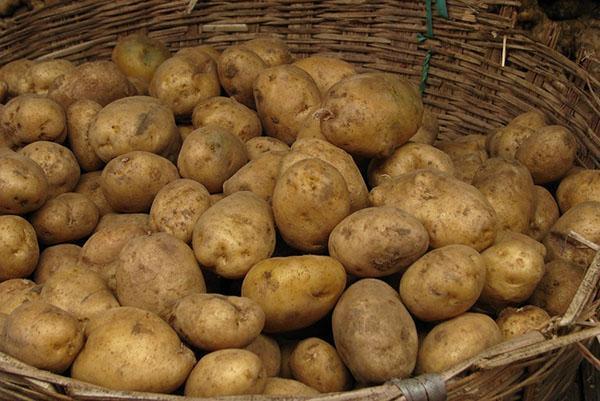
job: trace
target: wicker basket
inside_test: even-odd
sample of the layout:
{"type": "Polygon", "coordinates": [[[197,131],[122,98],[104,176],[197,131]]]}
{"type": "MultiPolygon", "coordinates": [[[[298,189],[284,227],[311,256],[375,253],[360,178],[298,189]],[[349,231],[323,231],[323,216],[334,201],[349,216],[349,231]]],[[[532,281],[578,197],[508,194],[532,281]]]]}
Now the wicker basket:
{"type": "MultiPolygon", "coordinates": [[[[204,43],[220,48],[264,34],[276,35],[284,39],[295,54],[330,53],[349,61],[366,70],[390,71],[424,83],[424,102],[439,115],[441,136],[449,138],[472,133],[485,133],[533,106],[541,110],[555,123],[567,126],[576,134],[579,144],[578,161],[582,166],[600,168],[600,98],[595,94],[600,84],[586,70],[585,56],[578,65],[552,50],[558,33],[550,28],[546,45],[534,42],[512,27],[518,0],[448,0],[449,19],[441,17],[433,10],[433,36],[419,40],[417,35],[427,32],[426,1],[392,0],[291,0],[237,1],[85,0],[52,2],[44,9],[20,13],[12,19],[0,20],[0,64],[19,58],[65,58],[79,62],[90,59],[108,58],[118,36],[141,29],[167,43],[172,49],[204,43]]],[[[535,332],[499,345],[439,376],[391,382],[380,386],[345,393],[320,396],[314,399],[335,401],[358,400],[513,400],[558,400],[572,381],[582,356],[599,365],[586,346],[600,334],[597,299],[600,257],[597,253],[573,302],[564,317],[554,319],[543,332],[535,332]]],[[[185,400],[177,396],[112,391],[32,368],[0,353],[0,400],[185,400]]],[[[577,241],[598,251],[598,246],[574,234],[564,241],[577,241]]],[[[232,400],[261,400],[266,397],[228,397],[232,400]]]]}

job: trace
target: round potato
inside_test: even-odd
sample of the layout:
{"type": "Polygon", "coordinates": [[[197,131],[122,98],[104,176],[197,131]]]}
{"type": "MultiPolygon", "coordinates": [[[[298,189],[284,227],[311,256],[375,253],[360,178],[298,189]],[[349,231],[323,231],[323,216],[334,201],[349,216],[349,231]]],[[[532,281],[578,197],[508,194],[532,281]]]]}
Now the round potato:
{"type": "Polygon", "coordinates": [[[219,81],[229,96],[248,107],[254,109],[256,108],[253,90],[253,85],[260,72],[268,66],[262,58],[252,51],[239,45],[228,47],[220,56],[217,64],[219,81]]]}
{"type": "Polygon", "coordinates": [[[441,373],[458,364],[501,342],[502,335],[496,323],[488,316],[477,313],[466,313],[452,319],[439,324],[429,332],[420,345],[416,371],[420,374],[427,373],[441,373]]]}
{"type": "Polygon", "coordinates": [[[263,393],[264,395],[297,397],[304,396],[314,396],[320,394],[317,390],[308,386],[303,383],[296,380],[280,378],[278,377],[268,377],[266,380],[266,385],[263,393]]]}
{"type": "Polygon", "coordinates": [[[547,121],[545,115],[538,110],[534,109],[527,112],[522,113],[509,122],[508,126],[515,126],[515,125],[527,127],[535,130],[543,127],[547,125],[547,121]]]}
{"type": "MultiPolygon", "coordinates": [[[[39,285],[27,279],[11,279],[0,282],[0,314],[8,315],[19,306],[25,303],[40,299],[39,298],[39,294],[41,289],[39,285]]],[[[0,349],[2,340],[1,341],[2,331],[0,326],[0,349]]]]}
{"type": "Polygon", "coordinates": [[[525,126],[514,124],[516,125],[509,125],[494,132],[489,136],[486,145],[486,147],[491,157],[498,157],[506,159],[515,159],[516,153],[520,146],[526,139],[535,134],[535,130],[525,126]]]}
{"type": "Polygon", "coordinates": [[[525,306],[517,309],[509,307],[502,310],[497,319],[496,322],[501,332],[503,339],[506,340],[520,336],[530,331],[539,330],[550,321],[550,316],[542,309],[538,307],[530,305],[525,306]]]}
{"type": "Polygon", "coordinates": [[[430,145],[433,145],[437,138],[439,134],[439,124],[437,116],[433,112],[426,108],[423,108],[423,115],[420,126],[416,133],[410,138],[410,142],[419,143],[430,145]]]}
{"type": "Polygon", "coordinates": [[[600,202],[600,170],[585,169],[568,175],[562,179],[556,193],[556,195],[561,212],[564,213],[574,206],[583,202],[592,201],[600,202]]]}
{"type": "Polygon", "coordinates": [[[84,99],[75,102],[69,106],[66,113],[67,119],[69,145],[82,169],[86,171],[94,171],[99,170],[105,165],[95,152],[91,144],[89,136],[89,129],[97,115],[102,109],[101,105],[91,100],[84,99]]]}
{"type": "Polygon", "coordinates": [[[486,266],[484,260],[480,254],[472,248],[462,245],[451,245],[430,251],[410,266],[403,275],[401,279],[399,292],[403,302],[413,315],[424,321],[432,321],[445,320],[459,315],[469,310],[475,303],[481,294],[486,280],[486,266]]]}
{"type": "Polygon", "coordinates": [[[486,137],[482,135],[464,135],[452,140],[437,141],[434,146],[442,150],[451,157],[455,168],[455,176],[460,180],[470,184],[475,174],[488,157],[486,150],[486,137]]]}
{"type": "Polygon", "coordinates": [[[120,307],[111,309],[92,318],[86,328],[87,342],[73,364],[71,372],[72,378],[116,390],[140,391],[166,393],[172,392],[182,385],[195,363],[194,353],[182,343],[173,329],[158,316],[150,312],[130,307],[120,307]]]}
{"type": "Polygon", "coordinates": [[[221,53],[213,47],[209,45],[201,45],[199,46],[182,48],[175,53],[176,56],[185,56],[194,57],[197,55],[200,61],[204,60],[204,55],[208,55],[215,63],[217,63],[221,53]],[[197,54],[201,53],[200,55],[197,54]]]}
{"type": "Polygon", "coordinates": [[[312,56],[300,59],[294,62],[293,64],[308,73],[315,82],[322,95],[325,95],[328,90],[335,84],[343,79],[356,74],[356,70],[352,64],[337,58],[317,54],[312,56]]]}
{"type": "Polygon", "coordinates": [[[117,228],[123,225],[128,225],[136,227],[149,234],[153,231],[150,226],[150,219],[149,214],[141,213],[109,213],[101,218],[95,230],[95,232],[101,231],[105,229],[110,229],[117,228]]]}
{"type": "Polygon", "coordinates": [[[193,369],[187,380],[185,388],[185,395],[189,397],[212,397],[232,395],[262,394],[266,385],[266,372],[259,357],[249,351],[238,349],[226,349],[210,353],[201,358],[193,369]]]}
{"type": "Polygon", "coordinates": [[[336,348],[342,360],[349,369],[356,380],[361,383],[382,383],[392,378],[408,377],[414,369],[417,357],[417,331],[413,320],[401,301],[397,292],[384,282],[374,279],[362,279],[350,286],[344,293],[335,307],[332,319],[332,327],[336,348]]]}
{"type": "Polygon", "coordinates": [[[74,190],[74,192],[87,196],[97,207],[100,217],[114,212],[114,211],[106,199],[101,187],[101,170],[87,173],[81,175],[78,183],[74,190]]]}
{"type": "Polygon", "coordinates": [[[262,156],[264,153],[277,151],[286,152],[290,150],[289,146],[283,142],[275,138],[263,136],[259,137],[256,137],[249,140],[245,143],[245,149],[249,160],[254,160],[262,156]]]}
{"type": "Polygon", "coordinates": [[[0,259],[2,262],[0,265],[0,282],[10,279],[27,277],[34,271],[39,259],[39,248],[35,231],[31,224],[26,220],[18,216],[8,215],[0,216],[0,259]]]}
{"type": "Polygon", "coordinates": [[[81,247],[74,244],[60,244],[45,248],[41,253],[39,259],[34,275],[34,281],[38,284],[43,284],[57,271],[64,266],[73,266],[77,265],[81,252],[81,247]]]}
{"type": "Polygon", "coordinates": [[[249,344],[243,349],[245,349],[254,353],[260,358],[262,362],[268,377],[274,377],[279,375],[281,364],[281,351],[277,342],[272,338],[262,334],[260,334],[249,344]]]}
{"type": "Polygon", "coordinates": [[[584,268],[562,260],[555,260],[545,265],[545,273],[537,287],[529,300],[530,303],[544,309],[552,316],[562,316],[567,310],[572,300],[584,277],[585,273],[584,268]]]}
{"type": "Polygon", "coordinates": [[[508,230],[502,230],[498,232],[494,245],[496,244],[507,241],[515,240],[523,242],[536,249],[545,259],[547,255],[546,247],[542,243],[535,240],[529,236],[524,234],[508,230]]]}
{"type": "Polygon", "coordinates": [[[170,53],[164,44],[141,33],[137,33],[119,38],[112,52],[112,60],[125,75],[140,79],[146,82],[150,82],[158,66],[170,57],[170,53]]]}
{"type": "Polygon", "coordinates": [[[11,96],[17,96],[21,94],[19,90],[19,83],[21,79],[34,64],[35,66],[35,62],[30,60],[24,59],[18,59],[3,65],[0,69],[0,81],[4,81],[7,85],[7,94],[11,96]]]}
{"type": "Polygon", "coordinates": [[[245,142],[252,138],[260,136],[262,132],[262,128],[260,120],[255,112],[233,98],[221,97],[213,97],[200,102],[194,107],[192,118],[194,128],[198,128],[210,125],[217,125],[227,129],[245,142]]]}
{"type": "Polygon", "coordinates": [[[327,113],[322,109],[317,109],[306,117],[302,123],[297,135],[296,140],[312,138],[319,139],[325,141],[328,139],[322,134],[321,125],[321,117],[327,113]]]}
{"type": "Polygon", "coordinates": [[[55,79],[56,79],[63,75],[73,72],[76,68],[74,64],[67,60],[57,59],[59,60],[45,60],[37,62],[27,69],[20,79],[18,85],[20,94],[29,93],[34,93],[40,95],[46,95],[55,79]]]}
{"type": "Polygon", "coordinates": [[[39,209],[45,202],[48,196],[49,187],[46,175],[39,165],[29,158],[13,152],[7,152],[0,155],[0,182],[2,182],[2,189],[0,192],[0,214],[24,214],[39,209]]]}
{"type": "Polygon", "coordinates": [[[44,141],[62,142],[66,139],[67,129],[66,116],[62,107],[56,102],[40,95],[26,94],[11,99],[4,107],[3,111],[0,115],[0,125],[15,145],[21,146],[38,141],[44,141]]]}
{"type": "Polygon", "coordinates": [[[272,67],[292,63],[293,58],[285,42],[278,38],[274,37],[259,37],[240,44],[241,46],[255,53],[265,62],[267,66],[272,67]]]}
{"type": "Polygon", "coordinates": [[[387,276],[402,271],[420,257],[427,251],[429,243],[429,236],[421,222],[411,215],[399,209],[389,206],[384,206],[363,209],[351,214],[339,223],[330,234],[328,245],[330,255],[342,263],[348,273],[358,277],[376,277],[387,276]]]}
{"type": "Polygon", "coordinates": [[[559,208],[551,193],[543,187],[535,185],[533,193],[534,197],[534,207],[528,230],[527,229],[526,234],[538,241],[542,241],[545,236],[549,233],[550,229],[559,218],[559,208]]]}
{"type": "Polygon", "coordinates": [[[257,302],[262,308],[266,315],[265,331],[273,333],[293,330],[307,327],[324,317],[334,306],[345,287],[346,281],[346,274],[342,265],[334,259],[326,256],[305,255],[299,256],[282,257],[266,259],[254,265],[244,278],[241,291],[242,296],[250,298],[257,302]]]}

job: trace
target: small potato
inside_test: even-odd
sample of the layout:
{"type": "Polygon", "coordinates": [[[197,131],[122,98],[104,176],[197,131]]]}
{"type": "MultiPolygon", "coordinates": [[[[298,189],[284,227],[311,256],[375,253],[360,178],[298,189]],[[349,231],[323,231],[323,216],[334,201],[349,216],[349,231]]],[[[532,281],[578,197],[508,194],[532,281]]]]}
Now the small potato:
{"type": "Polygon", "coordinates": [[[257,338],[264,326],[265,320],[265,314],[256,302],[248,298],[232,296],[225,296],[218,294],[191,294],[178,300],[173,307],[168,317],[168,321],[186,342],[198,348],[209,351],[230,348],[242,348],[248,345],[257,338]]]}
{"type": "Polygon", "coordinates": [[[301,69],[292,65],[281,65],[266,69],[260,72],[253,85],[253,91],[256,103],[256,108],[266,135],[276,138],[290,145],[294,142],[303,123],[310,113],[316,109],[321,103],[321,95],[315,83],[307,73],[301,69]]]}
{"type": "Polygon", "coordinates": [[[150,225],[150,219],[149,214],[141,213],[109,213],[101,218],[95,230],[97,232],[107,229],[111,229],[118,228],[122,226],[131,226],[136,227],[149,234],[149,233],[153,232],[150,225]]]}
{"type": "Polygon", "coordinates": [[[446,154],[433,146],[419,143],[408,143],[396,149],[389,157],[382,159],[373,159],[369,166],[369,184],[374,187],[389,179],[395,178],[401,175],[422,169],[429,169],[442,172],[452,176],[454,173],[454,166],[450,157],[446,154]]]}
{"type": "Polygon", "coordinates": [[[315,396],[319,394],[319,391],[306,385],[300,381],[275,377],[268,377],[266,380],[266,385],[262,395],[279,396],[299,397],[304,396],[315,396]]]}
{"type": "Polygon", "coordinates": [[[542,243],[535,240],[527,235],[508,230],[502,230],[498,232],[494,245],[502,242],[514,240],[520,241],[525,243],[532,247],[545,258],[547,256],[547,252],[546,248],[542,243]]]}
{"type": "Polygon", "coordinates": [[[295,163],[284,172],[277,181],[273,194],[272,205],[276,224],[283,239],[290,245],[297,249],[307,252],[318,252],[325,249],[330,234],[337,224],[350,214],[350,195],[343,176],[331,164],[315,158],[311,158],[295,163]]]}
{"type": "Polygon", "coordinates": [[[343,79],[356,74],[356,70],[352,64],[337,58],[317,54],[312,56],[300,59],[294,62],[293,64],[308,73],[315,82],[322,95],[325,95],[328,90],[335,84],[343,79]]]}
{"type": "Polygon", "coordinates": [[[191,242],[194,227],[198,219],[210,206],[209,193],[203,185],[195,181],[187,179],[177,179],[164,186],[157,194],[152,204],[150,211],[150,226],[152,230],[158,232],[160,231],[168,233],[181,240],[187,243],[191,242]]]}
{"type": "Polygon", "coordinates": [[[439,134],[439,124],[437,116],[433,112],[426,108],[424,108],[423,115],[420,126],[415,135],[410,138],[410,142],[419,143],[430,145],[433,145],[437,138],[439,134]]]}
{"type": "Polygon", "coordinates": [[[19,82],[21,78],[36,62],[30,60],[24,59],[18,59],[3,65],[0,69],[0,81],[4,81],[7,85],[7,94],[14,97],[20,95],[19,86],[19,82]]]}
{"type": "Polygon", "coordinates": [[[124,74],[130,77],[138,78],[146,82],[150,82],[158,66],[170,57],[170,52],[163,43],[155,39],[150,38],[144,34],[138,33],[119,38],[112,52],[112,60],[124,74]]]}
{"type": "Polygon", "coordinates": [[[46,95],[55,79],[66,74],[73,72],[76,68],[74,64],[67,60],[58,59],[56,60],[44,60],[36,63],[26,70],[19,81],[19,90],[20,94],[29,93],[34,93],[40,95],[46,95]]]}
{"type": "Polygon", "coordinates": [[[124,306],[132,306],[151,311],[166,319],[176,301],[190,294],[199,294],[207,291],[202,273],[194,257],[192,250],[182,241],[166,233],[156,233],[149,235],[136,237],[127,242],[119,254],[116,270],[116,293],[119,303],[124,306]]]}
{"type": "Polygon", "coordinates": [[[31,222],[41,242],[47,245],[52,245],[60,243],[69,242],[81,239],[91,234],[98,223],[99,213],[95,205],[87,196],[76,193],[69,192],[60,195],[46,202],[43,207],[34,213],[31,218],[31,222]]]}
{"type": "Polygon", "coordinates": [[[399,291],[403,302],[413,315],[424,321],[430,321],[445,320],[459,315],[469,310],[475,303],[481,294],[486,280],[486,267],[485,262],[481,255],[472,248],[462,245],[450,245],[432,251],[423,256],[409,267],[401,278],[399,291]]]}
{"type": "Polygon", "coordinates": [[[156,195],[165,185],[179,178],[177,168],[168,160],[152,153],[141,151],[133,151],[114,158],[107,164],[102,173],[101,180],[101,188],[109,204],[115,211],[131,213],[148,211],[156,195]]]}
{"type": "Polygon", "coordinates": [[[336,348],[341,358],[359,383],[382,383],[393,378],[401,378],[408,377],[414,369],[417,357],[418,344],[416,327],[410,315],[402,303],[397,292],[384,282],[374,279],[364,279],[356,282],[346,290],[335,307],[332,319],[333,334],[336,348]]]}
{"type": "Polygon", "coordinates": [[[217,64],[219,81],[229,96],[248,107],[254,109],[256,108],[253,90],[253,85],[260,72],[268,67],[266,63],[262,58],[252,51],[239,45],[237,46],[231,46],[224,50],[220,56],[217,64]]]}
{"type": "Polygon", "coordinates": [[[43,284],[57,271],[64,266],[73,266],[77,264],[81,253],[81,247],[74,244],[60,244],[45,248],[41,253],[39,259],[34,275],[34,281],[38,284],[43,284]]]}
{"type": "Polygon", "coordinates": [[[573,166],[577,150],[577,143],[574,134],[566,128],[558,125],[541,127],[523,142],[517,151],[515,157],[530,170],[534,183],[538,185],[554,181],[563,178],[573,166]]]}
{"type": "Polygon", "coordinates": [[[2,262],[0,265],[0,282],[10,279],[27,277],[34,271],[39,259],[39,248],[35,231],[31,224],[22,217],[9,215],[0,216],[0,259],[2,262]]]}
{"type": "Polygon", "coordinates": [[[274,377],[279,375],[281,364],[281,351],[277,342],[272,338],[262,334],[260,334],[249,344],[243,349],[245,349],[254,353],[260,358],[266,371],[267,377],[274,377]]]}
{"type": "Polygon", "coordinates": [[[174,56],[164,61],[156,70],[150,82],[149,91],[150,95],[157,98],[170,107],[174,114],[179,116],[191,114],[196,104],[201,101],[219,95],[220,87],[216,64],[208,54],[198,53],[193,56],[185,55],[174,56]]]}
{"type": "Polygon", "coordinates": [[[223,183],[239,170],[248,161],[243,142],[235,135],[225,128],[211,125],[197,129],[188,136],[184,142],[177,161],[177,166],[182,177],[191,179],[203,184],[210,193],[222,192],[223,183]]]}
{"type": "Polygon", "coordinates": [[[521,125],[508,125],[507,127],[501,128],[489,135],[486,143],[486,147],[491,157],[498,157],[508,159],[515,159],[517,151],[524,141],[535,133],[534,129],[529,128],[521,125]]]}
{"type": "Polygon", "coordinates": [[[185,397],[214,397],[232,395],[262,394],[266,385],[266,372],[259,357],[249,351],[238,349],[226,349],[209,353],[199,360],[186,381],[185,392],[185,397]]]}
{"type": "Polygon", "coordinates": [[[299,342],[293,351],[290,357],[290,366],[295,379],[323,393],[338,392],[350,390],[352,382],[352,377],[334,347],[325,341],[318,338],[312,337],[299,342]]]}
{"type": "Polygon", "coordinates": [[[556,193],[556,195],[561,212],[564,213],[574,206],[580,203],[590,201],[600,202],[600,170],[585,169],[568,175],[562,179],[556,193]]]}
{"type": "Polygon", "coordinates": [[[87,196],[97,207],[100,217],[114,212],[114,211],[106,199],[101,187],[101,170],[87,173],[81,175],[78,183],[74,190],[74,192],[87,196]]]}
{"type": "Polygon", "coordinates": [[[429,243],[429,237],[426,230],[419,220],[403,211],[392,206],[383,206],[363,209],[348,216],[337,225],[329,236],[329,254],[342,263],[348,273],[358,277],[376,277],[387,276],[402,271],[420,257],[427,251],[429,243]]]}
{"type": "Polygon", "coordinates": [[[525,306],[517,309],[509,307],[502,310],[496,322],[500,330],[504,340],[508,340],[512,338],[520,336],[530,331],[538,330],[548,323],[551,317],[542,309],[538,307],[530,305],[525,306]]]}
{"type": "Polygon", "coordinates": [[[224,278],[243,278],[254,264],[271,256],[275,248],[276,236],[272,212],[267,202],[261,199],[256,195],[247,191],[240,191],[226,197],[210,208],[199,217],[194,228],[192,242],[195,255],[202,267],[213,271],[224,278]]]}
{"type": "Polygon", "coordinates": [[[461,136],[451,141],[446,140],[436,142],[434,146],[443,151],[451,157],[455,168],[455,176],[462,181],[470,184],[475,174],[488,157],[485,146],[486,137],[482,135],[468,135],[461,136]]]}
{"type": "Polygon", "coordinates": [[[42,141],[37,141],[26,146],[18,152],[34,161],[41,167],[45,174],[49,185],[48,193],[50,198],[57,196],[64,193],[73,191],[80,178],[80,168],[74,154],[67,148],[54,142],[42,141]]]}
{"type": "Polygon", "coordinates": [[[265,332],[271,333],[295,330],[309,326],[324,317],[334,306],[345,287],[346,281],[346,275],[342,265],[334,259],[326,256],[307,255],[273,258],[264,260],[254,265],[244,278],[241,291],[242,296],[250,298],[257,302],[266,314],[265,332]]]}
{"type": "Polygon", "coordinates": [[[42,301],[31,301],[23,304],[14,310],[6,319],[0,341],[2,351],[14,357],[31,366],[57,373],[61,373],[68,369],[84,344],[83,327],[76,319],[63,310],[42,301]]]}
{"type": "Polygon", "coordinates": [[[581,267],[565,261],[559,260],[555,260],[545,265],[545,272],[543,277],[529,300],[530,303],[544,309],[552,316],[560,316],[564,315],[583,279],[586,271],[581,267]]]}
{"type": "Polygon", "coordinates": [[[173,329],[164,321],[153,313],[130,307],[121,307],[111,309],[94,317],[86,327],[87,342],[74,362],[71,372],[72,378],[116,390],[138,391],[168,393],[173,392],[182,385],[195,363],[194,353],[182,343],[173,329]]]}
{"type": "Polygon", "coordinates": [[[232,133],[239,137],[244,143],[250,139],[260,136],[262,132],[262,128],[260,120],[255,112],[233,98],[221,97],[213,97],[200,102],[194,107],[192,118],[194,128],[198,128],[210,125],[217,125],[227,129],[232,133]]]}
{"type": "Polygon", "coordinates": [[[496,323],[488,316],[477,313],[466,313],[452,319],[439,324],[432,329],[427,335],[420,346],[416,371],[420,374],[429,373],[441,373],[458,364],[501,342],[502,335],[496,323]]]}
{"type": "Polygon", "coordinates": [[[39,209],[47,199],[49,186],[46,176],[44,172],[39,165],[29,158],[20,154],[8,152],[4,154],[0,154],[0,182],[2,182],[2,189],[0,192],[0,214],[24,214],[39,209]]]}
{"type": "Polygon", "coordinates": [[[260,137],[252,138],[245,143],[245,149],[249,160],[254,160],[260,157],[265,153],[270,152],[281,151],[283,152],[291,150],[289,146],[283,142],[275,138],[263,136],[260,137]]]}
{"type": "Polygon", "coordinates": [[[543,127],[547,125],[547,121],[544,114],[538,110],[533,109],[527,112],[522,113],[509,122],[508,126],[513,126],[517,125],[527,127],[531,129],[538,129],[543,127]]]}
{"type": "Polygon", "coordinates": [[[95,152],[91,144],[89,136],[89,129],[97,115],[102,109],[101,105],[91,100],[86,99],[73,102],[67,110],[67,115],[68,135],[69,145],[82,169],[86,171],[94,171],[99,170],[105,165],[95,152]]]}
{"type": "Polygon", "coordinates": [[[544,237],[548,234],[551,228],[558,219],[559,217],[559,208],[551,193],[543,187],[535,185],[533,194],[534,196],[534,207],[528,230],[527,229],[526,234],[538,241],[542,241],[544,237]]]}
{"type": "Polygon", "coordinates": [[[64,142],[67,132],[67,126],[65,113],[62,107],[56,102],[40,95],[26,94],[11,99],[4,107],[3,111],[0,115],[0,125],[15,145],[21,146],[38,141],[64,142]]]}
{"type": "Polygon", "coordinates": [[[259,37],[248,41],[241,44],[241,46],[255,53],[270,67],[293,63],[293,58],[285,42],[278,38],[274,37],[270,37],[259,37]]]}
{"type": "MultiPolygon", "coordinates": [[[[41,289],[39,285],[27,279],[10,279],[5,281],[0,282],[0,314],[8,315],[18,307],[23,304],[39,299],[39,294],[41,289]]],[[[0,326],[0,350],[1,348],[1,343],[2,329],[0,326]]]]}
{"type": "Polygon", "coordinates": [[[185,48],[182,48],[175,53],[175,56],[183,56],[196,57],[197,54],[200,61],[204,60],[204,55],[208,55],[215,63],[217,63],[221,53],[213,47],[209,45],[202,45],[198,46],[185,48]]]}

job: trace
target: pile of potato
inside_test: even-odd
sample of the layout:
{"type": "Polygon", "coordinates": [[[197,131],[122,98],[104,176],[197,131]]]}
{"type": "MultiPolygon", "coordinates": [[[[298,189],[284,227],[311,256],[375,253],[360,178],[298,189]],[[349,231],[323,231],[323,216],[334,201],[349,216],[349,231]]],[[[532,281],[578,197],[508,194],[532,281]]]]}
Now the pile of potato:
{"type": "Polygon", "coordinates": [[[443,371],[508,338],[545,327],[551,317],[565,312],[594,253],[568,240],[570,230],[600,244],[600,171],[574,167],[577,143],[569,128],[550,124],[542,113],[531,110],[491,133],[438,140],[437,117],[425,108],[414,85],[393,74],[357,71],[350,63],[323,54],[295,60],[283,41],[265,36],[218,51],[208,46],[181,49],[174,55],[162,44],[141,34],[120,38],[110,61],[91,61],[76,66],[67,60],[15,61],[0,67],[0,350],[28,364],[112,389],[184,394],[205,397],[240,394],[310,395],[343,391],[418,374],[443,371]]]}

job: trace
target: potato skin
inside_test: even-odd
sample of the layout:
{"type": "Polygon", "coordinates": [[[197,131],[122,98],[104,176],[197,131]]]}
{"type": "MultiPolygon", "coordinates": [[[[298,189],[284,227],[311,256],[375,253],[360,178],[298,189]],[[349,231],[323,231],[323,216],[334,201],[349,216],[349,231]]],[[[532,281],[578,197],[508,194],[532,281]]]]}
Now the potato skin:
{"type": "Polygon", "coordinates": [[[423,108],[423,115],[420,126],[416,133],[410,138],[410,142],[426,144],[433,145],[437,138],[439,134],[439,124],[437,116],[433,112],[426,108],[423,108]]]}
{"type": "Polygon", "coordinates": [[[170,52],[162,42],[148,37],[144,34],[137,33],[119,38],[116,45],[113,49],[111,57],[113,61],[123,73],[129,77],[139,78],[145,82],[149,82],[160,64],[170,57],[170,52]]]}
{"type": "Polygon", "coordinates": [[[40,95],[46,95],[54,80],[61,76],[72,72],[76,68],[74,64],[67,60],[61,59],[55,60],[46,60],[37,62],[27,69],[19,81],[19,90],[20,94],[27,93],[34,93],[40,95]]]}
{"type": "Polygon", "coordinates": [[[486,147],[491,157],[498,157],[506,159],[515,159],[517,151],[524,141],[535,133],[534,129],[518,124],[509,124],[508,126],[499,129],[488,136],[486,143],[486,147]]]}
{"type": "Polygon", "coordinates": [[[0,81],[4,81],[7,85],[7,94],[14,97],[19,95],[19,82],[21,78],[36,62],[30,60],[24,59],[18,59],[3,65],[0,69],[0,81]]]}
{"type": "Polygon", "coordinates": [[[183,56],[194,57],[198,56],[198,60],[204,60],[204,55],[208,55],[213,61],[217,62],[219,58],[221,53],[213,47],[209,45],[199,45],[201,46],[188,47],[179,49],[175,54],[177,56],[183,56]]]}
{"type": "Polygon", "coordinates": [[[315,82],[319,90],[324,95],[335,84],[343,79],[356,74],[356,69],[352,64],[340,59],[318,54],[297,60],[293,64],[308,73],[315,82]]]}
{"type": "Polygon", "coordinates": [[[10,215],[0,216],[0,260],[2,260],[0,267],[0,282],[10,279],[27,277],[34,271],[38,262],[39,254],[39,247],[35,231],[31,224],[22,217],[10,215]]]}
{"type": "MultiPolygon", "coordinates": [[[[41,288],[33,282],[27,279],[10,279],[5,281],[0,282],[0,314],[9,315],[14,310],[22,304],[30,302],[35,300],[39,300],[39,293],[41,288]]],[[[1,336],[2,329],[0,325],[0,338],[1,336]]],[[[1,347],[1,339],[0,341],[0,349],[1,347]]]]}
{"type": "Polygon", "coordinates": [[[256,159],[260,157],[265,153],[273,151],[279,151],[286,152],[290,150],[289,146],[283,142],[275,138],[264,136],[259,136],[261,137],[256,137],[249,140],[245,143],[245,149],[249,160],[251,161],[256,159]]]}
{"type": "Polygon", "coordinates": [[[281,364],[281,351],[277,342],[272,338],[266,335],[260,334],[249,344],[243,349],[245,349],[254,353],[260,358],[266,371],[267,377],[274,377],[279,375],[281,364]]]}
{"type": "Polygon", "coordinates": [[[102,109],[101,105],[91,100],[84,99],[75,102],[70,105],[66,112],[68,131],[68,135],[69,145],[77,160],[82,169],[86,171],[94,171],[99,170],[105,165],[95,152],[91,144],[89,136],[89,129],[97,115],[102,109]]]}
{"type": "Polygon", "coordinates": [[[261,135],[262,131],[262,126],[259,118],[256,112],[232,98],[216,96],[199,102],[194,108],[192,116],[193,125],[195,129],[208,125],[217,125],[227,129],[237,136],[244,142],[261,135]]]}
{"type": "Polygon", "coordinates": [[[41,167],[32,160],[20,154],[7,152],[6,154],[0,154],[0,181],[3,182],[3,187],[0,193],[0,213],[13,214],[24,214],[39,209],[44,203],[48,197],[49,185],[45,174],[41,167]]]}
{"type": "Polygon", "coordinates": [[[87,196],[96,206],[98,210],[100,218],[106,215],[114,212],[114,211],[106,199],[101,187],[101,171],[95,171],[87,173],[81,175],[79,181],[74,189],[74,192],[87,196]]]}
{"type": "Polygon", "coordinates": [[[302,256],[276,257],[264,260],[259,262],[253,266],[244,278],[241,291],[242,296],[254,299],[262,308],[266,315],[265,332],[269,333],[289,331],[306,327],[321,319],[332,309],[345,287],[346,281],[346,275],[342,265],[334,259],[326,256],[306,255],[302,256]]]}
{"type": "Polygon", "coordinates": [[[551,228],[558,219],[560,215],[559,212],[559,208],[551,193],[543,187],[535,185],[533,193],[534,197],[534,207],[528,230],[525,233],[538,241],[542,241],[544,237],[548,234],[551,228]]]}
{"type": "Polygon", "coordinates": [[[378,277],[390,275],[403,270],[419,258],[427,251],[429,243],[429,236],[421,222],[411,215],[397,208],[389,206],[376,207],[363,209],[348,216],[337,225],[330,234],[328,246],[330,255],[341,262],[348,273],[358,277],[378,277]]]}
{"type": "Polygon", "coordinates": [[[562,179],[556,191],[556,195],[561,212],[564,213],[577,204],[589,201],[593,201],[600,202],[600,170],[585,169],[568,175],[562,179]]]}
{"type": "Polygon", "coordinates": [[[81,247],[74,244],[60,244],[45,248],[41,253],[39,259],[34,275],[34,281],[38,284],[44,284],[48,279],[51,276],[63,266],[73,266],[77,264],[81,251],[81,247]]]}
{"type": "Polygon", "coordinates": [[[524,334],[530,331],[541,329],[545,323],[549,322],[550,316],[542,309],[538,307],[530,305],[525,306],[517,309],[509,307],[502,310],[496,322],[502,334],[504,341],[524,334]]]}
{"type": "Polygon", "coordinates": [[[288,48],[287,44],[282,40],[275,37],[266,36],[264,37],[259,37],[248,41],[241,44],[241,46],[255,53],[270,67],[286,64],[289,64],[293,62],[293,57],[288,48]]]}
{"type": "Polygon", "coordinates": [[[522,113],[517,116],[509,122],[508,126],[512,126],[517,125],[524,126],[532,129],[536,129],[541,128],[547,125],[547,121],[545,115],[538,110],[534,109],[527,112],[522,113]]]}
{"type": "Polygon", "coordinates": [[[474,176],[483,163],[489,158],[485,148],[486,137],[482,135],[465,135],[450,141],[449,140],[439,141],[435,142],[435,147],[443,151],[451,157],[455,168],[455,177],[462,181],[471,184],[474,176]]]}
{"type": "Polygon", "coordinates": [[[563,260],[555,260],[545,264],[545,273],[529,300],[530,303],[544,309],[552,316],[560,316],[564,315],[584,277],[585,273],[584,268],[563,260]]]}
{"type": "Polygon", "coordinates": [[[224,50],[220,56],[217,65],[219,81],[229,96],[248,107],[254,109],[256,108],[253,90],[253,84],[260,72],[267,68],[267,64],[254,52],[239,45],[237,46],[231,46],[224,50]]]}
{"type": "Polygon", "coordinates": [[[394,377],[399,378],[408,377],[415,367],[418,346],[417,333],[414,322],[401,301],[398,293],[385,283],[376,279],[362,279],[350,286],[344,293],[335,307],[332,319],[333,334],[336,348],[342,360],[349,369],[356,380],[361,383],[382,383],[394,377]]]}
{"type": "Polygon", "coordinates": [[[266,385],[263,393],[264,395],[279,396],[289,396],[293,397],[304,396],[315,396],[321,393],[317,390],[310,387],[299,381],[291,379],[286,379],[278,377],[268,377],[266,380],[266,385]]]}
{"type": "Polygon", "coordinates": [[[547,251],[545,247],[542,243],[535,240],[528,235],[508,230],[499,231],[494,244],[498,244],[502,242],[508,241],[515,240],[526,243],[528,246],[532,247],[546,259],[547,251]]]}

